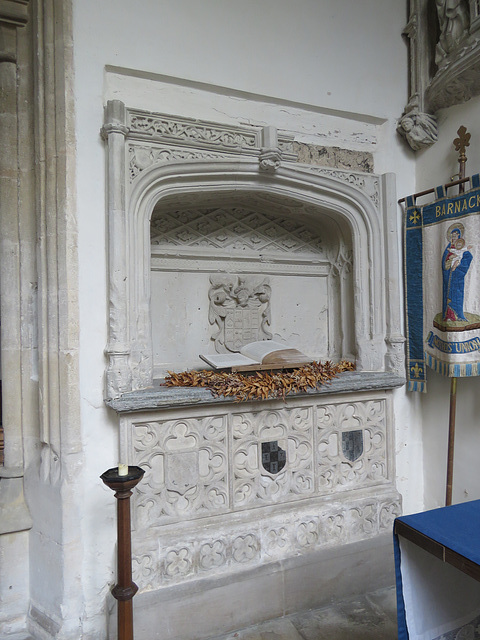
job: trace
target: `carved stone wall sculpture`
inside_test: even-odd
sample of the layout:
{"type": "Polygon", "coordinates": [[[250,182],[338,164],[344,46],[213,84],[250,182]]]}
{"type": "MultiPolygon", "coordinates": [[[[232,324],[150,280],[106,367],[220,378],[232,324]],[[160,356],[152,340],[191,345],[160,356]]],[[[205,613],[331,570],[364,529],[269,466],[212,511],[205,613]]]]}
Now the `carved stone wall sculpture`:
{"type": "Polygon", "coordinates": [[[411,0],[409,21],[404,31],[410,45],[410,92],[409,99],[398,125],[397,130],[407,141],[413,150],[418,150],[437,142],[438,127],[435,115],[438,110],[465,102],[472,97],[480,94],[480,7],[477,0],[436,0],[434,4],[428,0],[411,0]]]}
{"type": "Polygon", "coordinates": [[[470,25],[470,16],[468,0],[435,0],[440,31],[434,59],[439,67],[446,62],[446,58],[459,47],[462,42],[468,37],[470,25]]]}
{"type": "Polygon", "coordinates": [[[237,352],[248,343],[273,338],[268,328],[271,323],[270,305],[271,289],[268,278],[261,279],[247,276],[211,275],[210,280],[211,286],[209,292],[209,322],[216,328],[212,337],[217,352],[237,352]]]}

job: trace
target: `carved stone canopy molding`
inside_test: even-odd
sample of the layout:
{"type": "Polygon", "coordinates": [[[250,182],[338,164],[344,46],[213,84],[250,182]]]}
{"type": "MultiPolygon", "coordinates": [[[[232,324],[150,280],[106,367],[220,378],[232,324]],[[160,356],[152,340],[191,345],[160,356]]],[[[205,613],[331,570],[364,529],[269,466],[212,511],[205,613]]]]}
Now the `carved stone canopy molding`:
{"type": "Polygon", "coordinates": [[[435,115],[438,110],[466,102],[471,98],[480,94],[480,3],[476,0],[436,0],[435,4],[428,0],[411,0],[409,22],[403,34],[409,39],[410,53],[410,96],[397,128],[398,132],[405,138],[414,151],[432,145],[437,139],[437,124],[435,115]]]}
{"type": "MultiPolygon", "coordinates": [[[[153,381],[152,315],[150,292],[152,272],[151,218],[154,211],[157,218],[163,202],[167,203],[164,210],[171,215],[171,204],[197,202],[199,207],[216,202],[221,208],[230,201],[241,207],[244,202],[261,202],[263,207],[283,207],[293,219],[301,207],[305,224],[335,226],[343,236],[350,238],[353,256],[350,314],[353,318],[353,348],[359,369],[375,371],[394,370],[403,375],[403,341],[399,329],[398,291],[393,291],[391,276],[398,269],[398,251],[391,232],[394,227],[395,192],[392,177],[341,171],[297,163],[292,152],[292,137],[268,128],[239,126],[234,127],[127,109],[119,100],[107,103],[103,135],[107,142],[109,246],[109,337],[107,346],[106,399],[117,398],[127,392],[152,387],[153,381]],[[262,166],[266,148],[276,151],[275,168],[262,166]]],[[[156,316],[161,321],[163,313],[160,307],[156,316]]]]}

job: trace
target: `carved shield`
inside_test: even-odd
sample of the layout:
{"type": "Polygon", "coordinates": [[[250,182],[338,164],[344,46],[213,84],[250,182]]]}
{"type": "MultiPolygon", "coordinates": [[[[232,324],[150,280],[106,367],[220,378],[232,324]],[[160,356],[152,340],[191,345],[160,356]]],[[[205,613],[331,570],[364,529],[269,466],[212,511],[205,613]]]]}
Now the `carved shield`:
{"type": "Polygon", "coordinates": [[[280,447],[278,441],[261,442],[262,466],[268,473],[275,474],[279,473],[285,466],[286,462],[286,451],[280,447]]]}
{"type": "Polygon", "coordinates": [[[361,456],[363,452],[363,430],[357,430],[347,431],[342,433],[342,450],[345,458],[351,462],[353,462],[361,456]]]}
{"type": "Polygon", "coordinates": [[[258,336],[262,319],[260,308],[250,308],[238,309],[227,310],[225,317],[225,346],[232,351],[239,351],[244,345],[262,339],[258,336]]]}
{"type": "Polygon", "coordinates": [[[176,492],[182,495],[189,489],[197,485],[199,481],[199,466],[198,451],[190,452],[168,453],[165,457],[165,483],[167,490],[176,492]]]}

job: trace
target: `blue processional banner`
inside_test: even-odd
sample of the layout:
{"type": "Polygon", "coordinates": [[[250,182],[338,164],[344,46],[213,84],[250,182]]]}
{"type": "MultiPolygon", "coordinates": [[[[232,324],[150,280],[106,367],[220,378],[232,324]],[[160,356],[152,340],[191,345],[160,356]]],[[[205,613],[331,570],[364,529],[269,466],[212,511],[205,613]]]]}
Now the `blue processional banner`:
{"type": "Polygon", "coordinates": [[[471,191],[447,198],[443,186],[435,188],[436,200],[428,205],[416,206],[413,196],[407,197],[405,233],[405,262],[407,361],[407,373],[408,389],[412,391],[426,391],[426,365],[446,376],[455,377],[480,376],[480,261],[478,255],[480,244],[480,180],[478,174],[471,178],[471,191]]]}

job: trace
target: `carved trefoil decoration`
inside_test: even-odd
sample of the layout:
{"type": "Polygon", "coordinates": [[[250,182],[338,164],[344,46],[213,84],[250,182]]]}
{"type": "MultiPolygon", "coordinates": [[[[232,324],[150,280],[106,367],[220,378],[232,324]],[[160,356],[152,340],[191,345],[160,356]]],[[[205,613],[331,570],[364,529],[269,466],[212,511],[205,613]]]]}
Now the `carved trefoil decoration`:
{"type": "Polygon", "coordinates": [[[270,302],[271,294],[271,289],[268,278],[259,279],[251,276],[211,275],[210,280],[211,286],[209,290],[209,322],[216,328],[212,336],[217,353],[237,352],[248,343],[272,338],[272,334],[268,330],[271,320],[270,302]]]}

